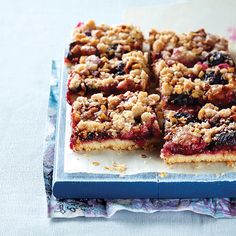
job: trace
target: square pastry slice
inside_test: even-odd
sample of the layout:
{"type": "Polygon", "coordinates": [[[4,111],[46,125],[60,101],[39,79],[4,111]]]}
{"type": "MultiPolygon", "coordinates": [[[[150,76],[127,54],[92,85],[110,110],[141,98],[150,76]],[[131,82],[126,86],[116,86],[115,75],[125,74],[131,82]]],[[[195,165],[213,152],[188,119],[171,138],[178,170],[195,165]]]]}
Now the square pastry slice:
{"type": "Polygon", "coordinates": [[[207,34],[203,28],[195,32],[193,32],[178,34],[172,31],[161,31],[159,32],[153,29],[149,34],[149,40],[152,56],[153,62],[159,59],[164,59],[168,65],[172,65],[176,62],[179,62],[188,66],[192,66],[197,62],[205,59],[208,53],[213,50],[224,51],[228,51],[228,41],[222,37],[218,36],[208,33],[207,34]]]}
{"type": "Polygon", "coordinates": [[[75,29],[72,36],[72,42],[70,45],[68,54],[65,59],[66,65],[77,64],[81,56],[98,55],[96,56],[102,57],[104,56],[110,58],[116,57],[121,58],[122,54],[135,50],[142,50],[143,43],[144,37],[141,31],[136,27],[132,25],[120,25],[112,27],[104,24],[97,26],[94,21],[90,20],[87,24],[79,23],[75,29]]]}
{"type": "Polygon", "coordinates": [[[125,93],[127,91],[145,91],[148,83],[149,74],[147,54],[140,51],[132,51],[132,52],[124,54],[121,59],[116,58],[110,59],[104,57],[100,58],[94,55],[88,56],[84,56],[80,58],[79,64],[73,66],[69,72],[68,87],[67,100],[69,104],[72,104],[75,99],[79,96],[84,96],[93,94],[101,92],[105,95],[125,93]]]}
{"type": "Polygon", "coordinates": [[[72,126],[71,147],[74,151],[89,150],[111,149],[118,150],[130,150],[144,148],[149,148],[154,146],[159,142],[160,136],[160,130],[158,121],[159,95],[155,94],[149,95],[145,92],[126,92],[125,94],[117,95],[112,95],[108,97],[105,97],[100,93],[92,95],[91,98],[79,97],[77,99],[73,104],[72,109],[72,126]]]}
{"type": "Polygon", "coordinates": [[[189,109],[189,110],[181,109],[177,111],[170,110],[166,110],[164,114],[165,118],[165,143],[161,152],[161,156],[165,161],[166,163],[191,162],[199,162],[204,161],[209,162],[236,161],[236,106],[230,107],[232,108],[220,109],[212,104],[208,103],[198,111],[189,109]]]}
{"type": "MultiPolygon", "coordinates": [[[[162,95],[163,104],[164,108],[177,109],[182,106],[186,106],[191,107],[201,106],[207,103],[212,103],[217,106],[224,107],[228,107],[236,104],[236,76],[234,62],[231,60],[225,59],[222,63],[216,64],[218,63],[213,64],[204,62],[205,63],[200,62],[189,68],[184,65],[180,63],[175,64],[171,66],[167,66],[162,69],[160,73],[160,87],[162,95]]],[[[220,52],[216,52],[221,55],[220,52]]]]}

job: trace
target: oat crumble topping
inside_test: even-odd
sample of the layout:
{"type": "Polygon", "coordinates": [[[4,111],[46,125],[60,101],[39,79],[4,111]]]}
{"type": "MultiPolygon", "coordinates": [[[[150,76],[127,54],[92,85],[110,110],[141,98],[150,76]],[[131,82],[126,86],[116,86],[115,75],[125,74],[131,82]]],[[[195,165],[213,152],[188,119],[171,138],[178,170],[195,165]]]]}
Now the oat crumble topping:
{"type": "Polygon", "coordinates": [[[148,77],[149,72],[147,58],[147,54],[140,51],[132,51],[132,52],[124,54],[121,59],[115,58],[109,60],[108,58],[104,57],[100,58],[94,55],[84,56],[80,58],[79,64],[73,66],[69,75],[69,81],[68,86],[70,91],[76,92],[80,92],[80,95],[83,95],[92,90],[97,91],[101,91],[105,92],[111,90],[110,92],[124,92],[128,90],[145,90],[148,82],[148,77]]]}
{"type": "Polygon", "coordinates": [[[96,25],[94,21],[90,20],[87,24],[79,24],[79,26],[75,28],[72,37],[72,42],[70,46],[70,50],[67,59],[73,64],[77,63],[81,56],[95,55],[99,55],[101,57],[107,57],[111,58],[115,56],[120,58],[123,53],[129,52],[133,50],[142,50],[142,46],[144,39],[142,32],[136,27],[132,25],[120,25],[112,27],[104,24],[100,25],[96,25]]]}
{"type": "Polygon", "coordinates": [[[160,97],[156,94],[148,95],[147,92],[126,92],[125,94],[114,96],[104,97],[101,93],[92,95],[91,98],[88,98],[80,96],[73,104],[72,109],[72,122],[73,132],[78,134],[85,139],[90,133],[104,133],[109,136],[116,137],[130,133],[128,132],[140,131],[151,125],[151,129],[159,130],[159,127],[156,114],[160,97]]]}
{"type": "MultiPolygon", "coordinates": [[[[171,102],[171,96],[184,94],[196,99],[201,103],[211,102],[217,105],[220,105],[224,103],[228,104],[232,104],[236,102],[236,78],[235,67],[231,66],[226,66],[222,68],[221,64],[209,68],[206,64],[199,63],[190,68],[180,63],[177,63],[171,66],[163,66],[160,72],[160,76],[161,92],[164,97],[171,102]]],[[[164,60],[162,63],[165,64],[164,60]]]]}
{"type": "Polygon", "coordinates": [[[164,139],[171,142],[180,144],[184,142],[189,142],[190,144],[193,142],[194,138],[201,139],[207,144],[209,144],[212,142],[217,141],[218,135],[224,133],[236,133],[236,106],[232,106],[231,108],[220,109],[212,104],[208,103],[200,109],[197,115],[191,115],[190,113],[186,112],[173,111],[169,110],[165,111],[165,131],[166,135],[164,139]]]}
{"type": "Polygon", "coordinates": [[[198,61],[202,56],[206,56],[207,53],[213,50],[219,50],[228,51],[228,44],[227,40],[221,37],[207,33],[206,33],[204,29],[201,29],[195,32],[186,33],[178,34],[172,31],[159,31],[152,29],[149,34],[149,41],[152,52],[154,57],[154,61],[159,58],[163,58],[168,64],[172,64],[176,61],[181,62],[184,64],[187,64],[198,61]]]}

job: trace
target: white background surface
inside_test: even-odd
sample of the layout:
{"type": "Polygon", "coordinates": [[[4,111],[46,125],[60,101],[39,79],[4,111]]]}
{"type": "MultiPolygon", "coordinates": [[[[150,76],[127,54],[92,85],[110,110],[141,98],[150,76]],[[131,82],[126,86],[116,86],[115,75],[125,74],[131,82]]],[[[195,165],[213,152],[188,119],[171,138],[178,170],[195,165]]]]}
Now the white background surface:
{"type": "Polygon", "coordinates": [[[0,161],[0,235],[80,235],[85,236],[96,235],[100,236],[113,235],[162,235],[166,236],[171,235],[191,236],[200,235],[236,235],[235,231],[236,227],[235,220],[216,220],[209,217],[196,215],[189,212],[183,213],[174,213],[136,214],[121,212],[110,219],[88,219],[80,218],[69,220],[51,220],[47,218],[46,201],[42,171],[42,148],[45,131],[50,69],[50,59],[60,57],[71,28],[75,25],[78,20],[87,20],[94,17],[98,22],[115,23],[120,23],[123,9],[131,5],[153,4],[157,1],[152,0],[145,4],[146,0],[126,1],[117,0],[83,1],[70,0],[64,1],[6,1],[0,0],[0,66],[1,70],[0,83],[0,161]]]}

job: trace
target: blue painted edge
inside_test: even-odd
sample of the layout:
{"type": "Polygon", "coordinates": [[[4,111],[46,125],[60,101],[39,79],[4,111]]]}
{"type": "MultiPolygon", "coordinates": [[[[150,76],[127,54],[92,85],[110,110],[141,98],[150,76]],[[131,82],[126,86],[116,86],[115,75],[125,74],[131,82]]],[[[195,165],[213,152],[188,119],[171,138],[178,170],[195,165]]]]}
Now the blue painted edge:
{"type": "Polygon", "coordinates": [[[166,177],[161,178],[158,173],[151,172],[134,175],[126,175],[124,176],[108,174],[107,175],[101,174],[76,173],[72,174],[64,173],[64,151],[65,129],[66,105],[66,83],[67,77],[66,72],[66,68],[62,67],[60,79],[58,117],[56,128],[56,143],[54,163],[53,184],[53,193],[56,198],[190,198],[213,197],[236,197],[236,173],[234,172],[223,175],[207,174],[202,175],[182,174],[169,173],[166,177]]]}

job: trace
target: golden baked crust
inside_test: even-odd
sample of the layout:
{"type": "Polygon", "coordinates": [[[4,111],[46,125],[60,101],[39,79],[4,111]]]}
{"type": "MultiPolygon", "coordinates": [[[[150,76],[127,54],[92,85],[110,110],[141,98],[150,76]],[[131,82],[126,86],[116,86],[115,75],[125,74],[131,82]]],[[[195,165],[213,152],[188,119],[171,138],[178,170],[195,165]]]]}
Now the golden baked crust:
{"type": "Polygon", "coordinates": [[[164,114],[165,120],[165,143],[162,150],[162,158],[166,159],[170,157],[174,157],[180,155],[186,156],[186,160],[190,156],[191,161],[191,156],[203,154],[206,156],[208,155],[227,153],[231,154],[236,151],[236,106],[232,106],[231,108],[220,109],[212,104],[208,103],[198,111],[189,109],[189,110],[181,109],[177,111],[170,110],[166,110],[164,114]]]}
{"type": "MultiPolygon", "coordinates": [[[[138,143],[132,140],[125,140],[114,138],[113,139],[103,140],[96,141],[96,140],[89,142],[79,141],[81,140],[77,139],[75,145],[73,145],[73,150],[78,151],[88,151],[105,149],[120,150],[135,150],[140,149],[140,145],[136,144],[138,143]]],[[[152,139],[147,139],[142,147],[144,149],[146,149],[150,150],[150,149],[155,147],[159,141],[159,139],[158,138],[154,138],[152,139]]]]}
{"type": "Polygon", "coordinates": [[[73,66],[70,71],[68,81],[68,85],[69,93],[67,97],[70,104],[72,104],[75,96],[83,95],[81,96],[88,95],[95,93],[102,92],[107,95],[112,94],[110,93],[116,94],[123,93],[127,91],[139,91],[137,90],[145,91],[148,83],[149,74],[147,54],[140,51],[133,51],[129,53],[123,54],[121,59],[115,58],[109,60],[108,58],[104,57],[100,58],[94,55],[81,57],[78,64],[73,66]],[[71,95],[75,95],[72,100],[71,95]]]}
{"type": "Polygon", "coordinates": [[[121,58],[122,54],[135,50],[142,50],[142,47],[144,39],[142,32],[136,27],[132,25],[120,25],[112,27],[104,24],[100,25],[96,25],[94,21],[90,19],[86,24],[80,23],[74,30],[72,36],[72,41],[66,60],[67,65],[78,63],[80,57],[84,55],[86,56],[93,55],[97,55],[100,57],[106,57],[110,58],[115,57],[121,58]]]}
{"type": "Polygon", "coordinates": [[[184,163],[188,163],[207,162],[232,162],[236,161],[236,151],[230,152],[224,151],[226,152],[223,152],[218,154],[212,153],[214,154],[203,154],[187,155],[189,156],[179,154],[175,155],[163,156],[163,154],[161,154],[161,156],[167,164],[184,163]]]}
{"type": "Polygon", "coordinates": [[[154,139],[158,139],[160,135],[160,130],[157,116],[160,96],[156,94],[149,95],[145,92],[127,92],[123,94],[116,96],[112,95],[108,97],[104,97],[101,93],[92,95],[91,98],[82,97],[78,97],[72,106],[72,126],[73,132],[71,140],[73,150],[75,148],[76,144],[86,142],[98,141],[114,139],[131,140],[136,143],[136,146],[140,147],[145,146],[147,140],[154,139]]]}

